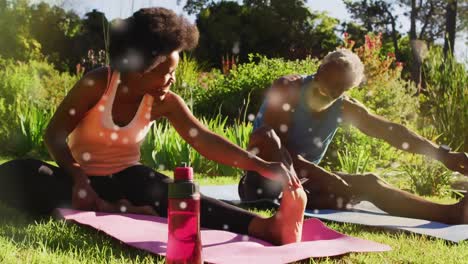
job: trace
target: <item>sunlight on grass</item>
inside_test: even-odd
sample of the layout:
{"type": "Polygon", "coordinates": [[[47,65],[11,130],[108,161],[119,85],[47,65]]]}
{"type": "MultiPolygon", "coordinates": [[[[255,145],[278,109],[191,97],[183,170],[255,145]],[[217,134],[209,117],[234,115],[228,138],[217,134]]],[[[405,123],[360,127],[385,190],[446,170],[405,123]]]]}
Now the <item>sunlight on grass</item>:
{"type": "MultiPolygon", "coordinates": [[[[0,204],[0,263],[132,263],[164,263],[164,258],[153,255],[147,252],[129,247],[93,229],[48,218],[34,221],[19,213],[0,204]]],[[[461,263],[468,258],[468,241],[457,244],[424,236],[351,224],[333,223],[325,223],[330,227],[341,233],[390,245],[394,250],[381,253],[354,253],[339,257],[316,259],[311,259],[303,263],[461,263]]],[[[196,174],[196,181],[201,185],[237,184],[240,177],[215,177],[196,174]]],[[[271,210],[258,210],[250,209],[250,211],[265,217],[271,216],[275,212],[271,210]]],[[[431,200],[442,203],[452,203],[456,201],[452,198],[426,197],[431,200]]],[[[162,171],[162,173],[172,177],[172,171],[162,171]]],[[[0,159],[0,164],[9,159],[0,159]]]]}

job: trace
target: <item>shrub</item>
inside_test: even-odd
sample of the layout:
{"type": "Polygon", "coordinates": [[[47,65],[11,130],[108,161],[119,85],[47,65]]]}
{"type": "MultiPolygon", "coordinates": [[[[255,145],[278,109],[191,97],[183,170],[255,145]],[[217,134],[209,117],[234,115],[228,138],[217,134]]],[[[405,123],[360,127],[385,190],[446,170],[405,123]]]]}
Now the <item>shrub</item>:
{"type": "Polygon", "coordinates": [[[74,84],[78,78],[77,76],[72,76],[66,73],[60,73],[54,69],[52,65],[44,61],[16,62],[9,60],[0,60],[0,143],[3,147],[2,152],[19,156],[30,155],[47,155],[47,152],[43,146],[42,139],[42,133],[56,108],[68,91],[74,84]]]}
{"type": "Polygon", "coordinates": [[[420,195],[432,195],[430,196],[438,195],[443,196],[449,193],[450,186],[452,179],[452,172],[447,169],[440,163],[425,157],[412,155],[410,159],[405,162],[401,167],[401,171],[409,178],[409,184],[412,191],[420,195]]]}
{"type": "MultiPolygon", "coordinates": [[[[209,175],[215,175],[236,176],[240,174],[242,170],[224,165],[218,163],[204,158],[180,137],[175,129],[165,121],[154,124],[150,131],[141,148],[142,162],[147,165],[162,170],[167,169],[172,170],[183,162],[188,162],[194,169],[197,173],[201,173],[209,175]]],[[[252,123],[242,123],[237,121],[232,125],[227,125],[227,117],[222,117],[219,113],[215,118],[208,120],[202,117],[201,122],[213,132],[226,138],[233,143],[245,149],[247,146],[249,136],[252,130],[252,123]]]]}
{"type": "Polygon", "coordinates": [[[203,116],[213,116],[213,110],[219,108],[220,112],[223,116],[227,116],[233,119],[239,116],[245,110],[249,113],[253,113],[258,111],[263,98],[264,91],[273,81],[281,76],[294,73],[301,74],[310,74],[316,71],[318,64],[318,60],[310,58],[303,60],[288,61],[278,58],[270,59],[260,55],[254,55],[250,54],[248,63],[241,64],[236,68],[230,71],[230,74],[226,76],[217,74],[214,74],[214,78],[208,83],[207,89],[201,89],[197,91],[195,112],[203,116]],[[250,98],[251,102],[246,109],[241,109],[245,104],[246,98],[250,98]]]}
{"type": "Polygon", "coordinates": [[[421,120],[421,127],[431,127],[435,129],[431,134],[436,134],[440,143],[451,145],[455,149],[466,152],[468,151],[468,88],[468,80],[467,69],[463,63],[459,63],[450,55],[444,60],[442,49],[441,47],[432,47],[426,60],[423,69],[424,74],[427,87],[426,91],[421,97],[423,117],[421,120]]]}

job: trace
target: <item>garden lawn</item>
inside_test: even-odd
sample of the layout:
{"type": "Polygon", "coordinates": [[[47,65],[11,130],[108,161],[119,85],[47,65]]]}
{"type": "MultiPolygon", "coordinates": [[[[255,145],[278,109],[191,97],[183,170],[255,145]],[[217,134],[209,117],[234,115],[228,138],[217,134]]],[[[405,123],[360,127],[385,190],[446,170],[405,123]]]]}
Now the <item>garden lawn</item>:
{"type": "MultiPolygon", "coordinates": [[[[44,219],[36,221],[29,220],[18,212],[0,204],[0,263],[130,263],[164,263],[164,258],[153,255],[124,245],[93,229],[50,219],[44,219]]],[[[468,241],[456,244],[423,236],[350,224],[326,223],[329,227],[349,235],[390,245],[394,249],[390,252],[350,254],[339,257],[327,259],[311,259],[303,263],[458,263],[465,263],[468,258],[468,241]]],[[[219,184],[237,184],[238,178],[231,177],[217,177],[207,178],[199,177],[199,183],[204,185],[219,184]]],[[[434,200],[450,203],[455,200],[448,198],[430,197],[434,200]]],[[[255,211],[265,216],[271,215],[272,211],[255,211]]],[[[9,158],[0,158],[0,164],[4,162],[9,158]]]]}

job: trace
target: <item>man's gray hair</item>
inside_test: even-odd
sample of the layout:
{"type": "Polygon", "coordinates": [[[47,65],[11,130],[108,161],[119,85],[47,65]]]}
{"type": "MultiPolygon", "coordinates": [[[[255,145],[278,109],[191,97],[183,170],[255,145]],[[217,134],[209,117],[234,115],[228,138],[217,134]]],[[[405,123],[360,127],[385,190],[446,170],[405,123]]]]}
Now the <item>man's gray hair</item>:
{"type": "Polygon", "coordinates": [[[350,76],[352,80],[352,87],[358,86],[364,79],[364,66],[362,62],[358,56],[350,50],[344,48],[340,48],[335,51],[329,53],[324,57],[322,61],[321,66],[331,63],[334,63],[345,66],[345,67],[349,72],[350,76]]]}

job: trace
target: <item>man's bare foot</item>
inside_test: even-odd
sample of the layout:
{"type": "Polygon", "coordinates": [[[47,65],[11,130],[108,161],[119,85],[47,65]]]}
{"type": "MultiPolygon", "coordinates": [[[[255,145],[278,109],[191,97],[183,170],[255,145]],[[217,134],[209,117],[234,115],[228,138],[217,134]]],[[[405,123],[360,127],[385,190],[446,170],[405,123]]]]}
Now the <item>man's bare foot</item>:
{"type": "Polygon", "coordinates": [[[276,214],[269,218],[254,218],[249,227],[249,234],[256,237],[264,240],[276,245],[280,245],[298,242],[300,242],[302,237],[302,231],[304,216],[304,212],[307,201],[307,197],[303,188],[301,187],[291,190],[287,186],[283,190],[283,194],[280,207],[276,214]]]}

